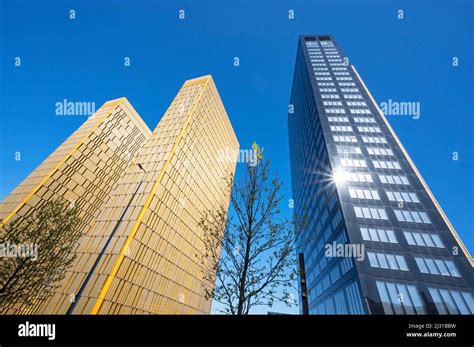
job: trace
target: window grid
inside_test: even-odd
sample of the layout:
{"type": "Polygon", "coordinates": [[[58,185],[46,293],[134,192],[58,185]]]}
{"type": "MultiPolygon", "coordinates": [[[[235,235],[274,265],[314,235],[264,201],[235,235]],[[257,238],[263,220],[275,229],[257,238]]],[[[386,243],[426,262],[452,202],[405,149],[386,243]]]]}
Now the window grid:
{"type": "Polygon", "coordinates": [[[398,243],[394,231],[390,229],[381,228],[367,227],[360,227],[360,231],[362,236],[364,240],[369,241],[381,242],[388,243],[394,243],[394,244],[398,243]]]}
{"type": "Polygon", "coordinates": [[[403,231],[404,235],[409,245],[428,247],[439,248],[445,248],[445,246],[441,239],[439,235],[435,234],[425,233],[414,231],[403,231]]]}
{"type": "Polygon", "coordinates": [[[461,277],[459,272],[453,261],[449,260],[445,260],[437,258],[424,257],[418,256],[420,257],[415,257],[415,260],[421,273],[436,275],[448,276],[453,277],[461,277]]]}
{"type": "Polygon", "coordinates": [[[409,271],[405,258],[401,255],[394,254],[382,252],[367,252],[367,253],[371,267],[378,268],[403,271],[409,271]]]}

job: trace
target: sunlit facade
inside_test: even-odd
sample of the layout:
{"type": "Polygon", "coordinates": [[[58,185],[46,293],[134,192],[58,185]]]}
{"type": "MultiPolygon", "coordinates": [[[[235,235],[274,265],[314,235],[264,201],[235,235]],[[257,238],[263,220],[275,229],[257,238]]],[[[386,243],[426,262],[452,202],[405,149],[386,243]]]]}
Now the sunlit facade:
{"type": "Polygon", "coordinates": [[[130,156],[129,165],[117,179],[113,190],[109,192],[108,199],[100,208],[100,213],[80,242],[77,259],[58,290],[29,312],[35,313],[100,314],[209,314],[211,302],[205,298],[202,282],[201,256],[204,248],[201,232],[197,225],[205,212],[228,206],[229,200],[224,178],[235,172],[236,158],[230,158],[226,161],[219,160],[219,153],[224,149],[230,149],[238,154],[239,145],[211,75],[186,81],[165,113],[154,131],[143,136],[147,138],[136,155],[130,156]]]}
{"type": "Polygon", "coordinates": [[[307,288],[302,301],[307,301],[310,314],[474,314],[472,258],[442,210],[355,69],[330,35],[318,36],[301,36],[299,40],[288,119],[293,195],[296,215],[308,215],[308,228],[298,235],[299,253],[304,262],[303,288],[307,288]],[[325,254],[331,245],[347,245],[360,246],[361,254],[349,256],[347,251],[340,256],[325,254]]]}
{"type": "MultiPolygon", "coordinates": [[[[81,221],[79,228],[83,234],[89,234],[112,191],[117,187],[118,181],[123,175],[147,140],[151,137],[151,132],[130,104],[125,98],[108,101],[96,112],[62,144],[19,185],[4,199],[0,205],[1,225],[19,223],[27,215],[31,213],[46,201],[60,198],[65,199],[78,207],[81,221]]],[[[14,305],[14,307],[0,307],[0,312],[17,313],[27,313],[35,310],[34,306],[26,308],[20,305],[14,305]]],[[[9,235],[5,235],[7,241],[9,235]]]]}

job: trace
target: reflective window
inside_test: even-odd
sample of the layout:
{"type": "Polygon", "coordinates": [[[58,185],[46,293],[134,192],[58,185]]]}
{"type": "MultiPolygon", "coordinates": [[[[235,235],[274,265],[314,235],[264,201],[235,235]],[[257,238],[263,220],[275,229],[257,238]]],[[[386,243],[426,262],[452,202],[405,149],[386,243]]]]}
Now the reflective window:
{"type": "Polygon", "coordinates": [[[450,289],[442,289],[430,287],[428,289],[431,296],[435,304],[439,314],[474,314],[474,301],[472,293],[466,291],[462,291],[450,289]]]}
{"type": "Polygon", "coordinates": [[[394,270],[409,271],[405,258],[401,255],[397,255],[388,253],[378,252],[367,252],[367,253],[371,267],[381,268],[394,270]]]}
{"type": "Polygon", "coordinates": [[[390,201],[397,202],[407,202],[418,203],[420,202],[415,192],[406,192],[390,191],[386,191],[387,196],[390,201]]]}
{"type": "Polygon", "coordinates": [[[348,187],[349,193],[352,199],[358,199],[379,200],[380,200],[380,197],[377,190],[369,189],[365,189],[352,187],[348,187]]]}
{"type": "Polygon", "coordinates": [[[430,247],[445,248],[445,247],[438,234],[434,234],[426,233],[411,231],[404,231],[405,238],[406,238],[409,245],[413,245],[426,247],[430,247]]]}
{"type": "Polygon", "coordinates": [[[383,184],[389,184],[406,185],[410,185],[410,184],[406,176],[392,175],[385,175],[379,174],[378,176],[383,184]]]}
{"type": "Polygon", "coordinates": [[[404,210],[401,210],[395,209],[394,211],[398,221],[403,222],[420,223],[431,224],[431,221],[426,213],[426,212],[404,210]]]}
{"type": "Polygon", "coordinates": [[[420,271],[420,272],[429,274],[456,277],[461,277],[459,272],[453,261],[449,260],[439,259],[424,257],[415,257],[416,262],[420,271]]]}
{"type": "Polygon", "coordinates": [[[358,206],[354,206],[354,209],[357,217],[360,218],[375,219],[388,220],[388,217],[386,213],[385,209],[381,208],[364,207],[358,206]]]}
{"type": "Polygon", "coordinates": [[[364,227],[360,227],[360,229],[362,236],[364,240],[371,241],[391,243],[398,243],[393,230],[382,228],[364,227]]]}
{"type": "Polygon", "coordinates": [[[376,281],[376,284],[383,308],[385,314],[424,314],[426,313],[424,305],[421,300],[420,296],[414,285],[409,285],[400,283],[396,283],[380,281],[376,281]]]}
{"type": "Polygon", "coordinates": [[[375,168],[388,169],[395,169],[400,170],[401,168],[399,163],[395,161],[394,161],[375,160],[372,161],[375,168]]]}

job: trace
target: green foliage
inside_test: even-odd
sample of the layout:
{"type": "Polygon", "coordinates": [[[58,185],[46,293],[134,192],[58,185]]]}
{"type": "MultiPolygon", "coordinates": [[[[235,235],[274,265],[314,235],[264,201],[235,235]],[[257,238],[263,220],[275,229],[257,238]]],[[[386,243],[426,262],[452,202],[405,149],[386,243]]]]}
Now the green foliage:
{"type": "Polygon", "coordinates": [[[226,180],[230,195],[231,213],[227,216],[225,205],[216,211],[208,211],[198,224],[202,231],[206,252],[200,256],[205,275],[204,289],[208,300],[212,299],[223,305],[225,314],[248,314],[252,307],[260,305],[272,306],[276,302],[282,302],[290,306],[296,303],[289,292],[296,282],[297,270],[295,243],[295,235],[303,224],[296,219],[290,220],[281,218],[279,206],[282,199],[281,190],[281,183],[278,177],[270,177],[270,162],[260,160],[256,166],[246,165],[246,170],[242,178],[235,182],[232,176],[226,180]]]}
{"type": "Polygon", "coordinates": [[[64,278],[66,270],[74,260],[76,256],[74,252],[81,234],[79,226],[78,208],[63,200],[53,200],[45,203],[39,208],[20,220],[8,224],[0,229],[0,245],[6,249],[14,247],[27,247],[36,251],[35,256],[15,256],[3,257],[0,261],[0,311],[6,310],[13,305],[31,305],[39,302],[48,296],[52,290],[58,286],[58,282],[64,278]]]}

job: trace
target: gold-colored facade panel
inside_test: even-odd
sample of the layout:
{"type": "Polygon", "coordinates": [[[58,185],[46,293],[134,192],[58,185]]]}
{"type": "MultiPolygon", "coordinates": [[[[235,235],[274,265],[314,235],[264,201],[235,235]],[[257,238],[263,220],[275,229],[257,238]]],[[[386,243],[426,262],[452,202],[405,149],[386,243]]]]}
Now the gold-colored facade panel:
{"type": "MultiPolygon", "coordinates": [[[[133,168],[122,179],[112,197],[110,206],[117,206],[117,202],[131,203],[121,222],[123,226],[114,237],[116,247],[106,250],[117,257],[104,259],[101,268],[113,268],[101,284],[90,284],[82,296],[81,301],[74,313],[124,314],[129,313],[170,313],[174,314],[209,313],[211,303],[205,299],[202,287],[202,271],[196,254],[201,254],[204,248],[197,224],[205,211],[229,204],[229,198],[226,194],[223,177],[235,171],[235,161],[224,162],[218,160],[218,153],[224,146],[237,151],[239,146],[231,125],[211,77],[207,76],[186,82],[177,95],[136,160],[145,169],[133,168]],[[134,196],[127,187],[138,180],[142,181],[142,187],[134,196]],[[98,295],[92,289],[93,285],[102,287],[98,295]]],[[[100,217],[96,230],[107,230],[119,221],[100,217]]],[[[93,277],[100,280],[101,272],[97,270],[93,277]]]]}
{"type": "MultiPolygon", "coordinates": [[[[2,225],[19,221],[40,206],[43,202],[58,198],[64,198],[79,207],[80,226],[82,233],[87,235],[113,190],[144,144],[151,137],[151,132],[128,102],[123,98],[113,103],[106,103],[94,114],[16,188],[0,205],[0,215],[2,219],[2,225]]],[[[26,308],[19,305],[13,307],[0,309],[9,313],[21,313],[36,312],[39,308],[35,306],[26,308]]],[[[61,285],[66,290],[74,283],[71,276],[67,276],[61,285]]],[[[57,310],[55,305],[50,305],[50,309],[38,312],[53,313],[57,310]]],[[[50,301],[56,301],[58,294],[54,292],[50,301]]],[[[80,256],[78,262],[85,261],[80,256]]],[[[85,237],[79,241],[84,243],[85,237]]],[[[77,283],[79,278],[75,277],[77,283]]]]}
{"type": "MultiPolygon", "coordinates": [[[[65,187],[71,199],[83,196],[90,202],[84,205],[84,215],[88,216],[85,231],[77,250],[77,258],[58,289],[39,305],[15,313],[134,314],[182,314],[209,313],[211,304],[205,297],[202,285],[203,277],[199,256],[204,250],[202,236],[197,224],[206,211],[228,205],[229,201],[224,178],[235,171],[236,159],[220,160],[219,155],[223,149],[238,152],[239,144],[211,76],[204,76],[185,82],[153,132],[149,130],[125,98],[109,101],[40,166],[15,192],[14,196],[6,199],[9,208],[22,200],[29,190],[43,180],[42,186],[50,187],[57,195],[65,187]],[[113,117],[105,116],[110,111],[113,117]]],[[[1,213],[8,214],[8,207],[2,205],[1,213]]]]}

